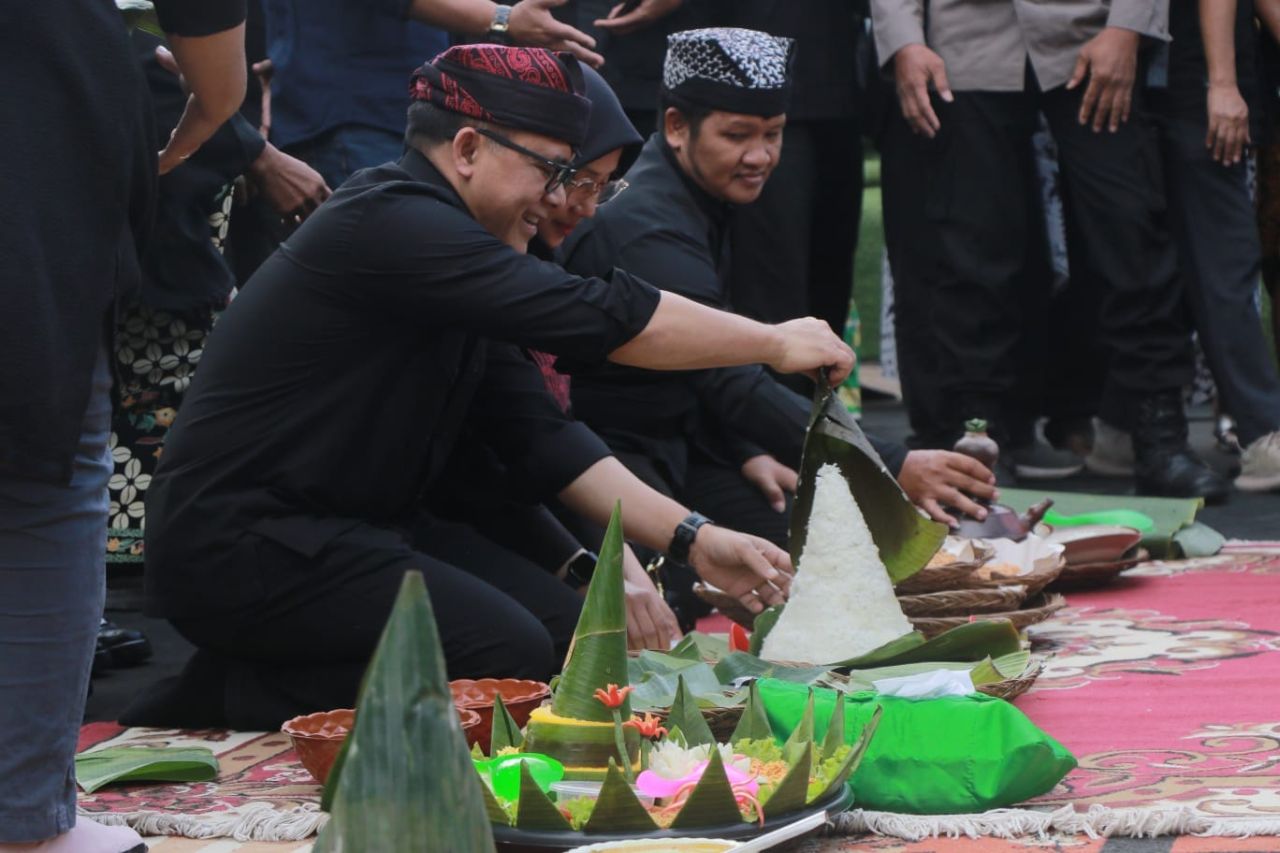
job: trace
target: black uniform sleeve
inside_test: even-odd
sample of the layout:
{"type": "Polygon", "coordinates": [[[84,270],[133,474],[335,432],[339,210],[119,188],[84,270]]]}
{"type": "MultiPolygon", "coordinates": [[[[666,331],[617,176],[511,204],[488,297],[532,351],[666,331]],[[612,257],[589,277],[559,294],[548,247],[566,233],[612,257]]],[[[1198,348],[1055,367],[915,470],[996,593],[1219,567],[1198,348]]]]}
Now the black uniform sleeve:
{"type": "Polygon", "coordinates": [[[245,21],[247,12],[247,0],[155,0],[156,13],[161,27],[167,34],[188,37],[205,36],[231,29],[245,21]]]}
{"type": "MultiPolygon", "coordinates": [[[[438,199],[422,196],[421,185],[407,183],[379,186],[376,197],[362,204],[347,234],[341,221],[337,228],[315,229],[297,243],[301,263],[341,269],[361,280],[361,299],[372,297],[397,319],[420,318],[425,330],[445,325],[464,328],[490,338],[597,363],[639,333],[648,323],[658,305],[659,291],[628,273],[618,272],[608,280],[576,277],[558,266],[512,250],[462,211],[438,199]]],[[[329,213],[341,217],[337,204],[329,213]]]]}
{"type": "Polygon", "coordinates": [[[611,455],[608,446],[585,425],[565,414],[548,391],[540,370],[519,348],[512,345],[489,343],[484,379],[468,415],[468,426],[479,434],[516,479],[528,488],[532,496],[541,499],[553,497],[595,463],[611,455]]]}
{"type": "MultiPolygon", "coordinates": [[[[625,235],[609,235],[607,227],[583,240],[593,243],[589,250],[593,254],[608,251],[613,260],[603,259],[604,267],[617,267],[650,282],[661,288],[716,308],[727,309],[722,293],[723,288],[704,246],[683,233],[673,230],[650,231],[632,239],[625,235]]],[[[576,269],[570,263],[567,268],[576,269]]]]}

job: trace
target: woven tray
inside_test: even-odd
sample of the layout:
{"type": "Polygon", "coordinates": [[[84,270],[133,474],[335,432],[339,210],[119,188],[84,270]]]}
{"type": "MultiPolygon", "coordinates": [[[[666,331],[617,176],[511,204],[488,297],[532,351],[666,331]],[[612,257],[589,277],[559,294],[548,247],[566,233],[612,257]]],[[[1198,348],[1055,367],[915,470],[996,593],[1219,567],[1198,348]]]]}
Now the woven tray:
{"type": "MultiPolygon", "coordinates": [[[[726,708],[717,707],[700,709],[702,714],[713,734],[718,742],[728,742],[742,715],[745,706],[740,705],[726,708]]],[[[655,709],[649,712],[665,722],[669,714],[670,709],[655,709]]]]}
{"type": "Polygon", "coordinates": [[[1043,670],[1044,660],[1040,658],[1032,658],[1023,674],[1017,677],[977,687],[977,691],[990,696],[1010,701],[1020,696],[1029,690],[1043,670]]]}
{"type": "Polygon", "coordinates": [[[1038,596],[1026,602],[1026,606],[1021,609],[970,616],[932,617],[909,617],[913,626],[930,638],[960,625],[973,621],[1004,619],[1010,621],[1019,631],[1045,620],[1066,606],[1066,600],[1062,595],[1055,593],[1047,593],[1038,596]]]}
{"type": "Polygon", "coordinates": [[[1137,548],[1120,560],[1114,561],[1067,565],[1052,585],[1054,589],[1077,589],[1102,585],[1114,581],[1122,572],[1150,559],[1150,555],[1145,549],[1137,548]]]}
{"type": "Polygon", "coordinates": [[[912,595],[899,596],[898,601],[905,615],[909,617],[946,616],[967,616],[973,614],[1016,610],[1027,597],[1026,587],[1018,584],[1009,584],[992,588],[955,589],[912,595]]]}
{"type": "Polygon", "coordinates": [[[895,586],[896,593],[906,595],[920,594],[959,588],[963,586],[964,579],[983,564],[985,560],[980,559],[953,563],[937,567],[926,567],[895,586]]]}
{"type": "Polygon", "coordinates": [[[965,588],[989,588],[1012,584],[1024,586],[1028,598],[1033,597],[1060,576],[1065,566],[1065,561],[1060,557],[1059,560],[1049,566],[1019,576],[992,578],[988,579],[972,574],[963,580],[965,588]]]}

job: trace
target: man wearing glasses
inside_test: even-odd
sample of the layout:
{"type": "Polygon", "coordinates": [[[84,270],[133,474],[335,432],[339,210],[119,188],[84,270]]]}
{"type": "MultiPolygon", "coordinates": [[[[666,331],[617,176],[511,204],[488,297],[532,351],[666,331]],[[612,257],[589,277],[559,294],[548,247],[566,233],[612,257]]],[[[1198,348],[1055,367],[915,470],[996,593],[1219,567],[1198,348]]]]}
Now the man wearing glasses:
{"type": "Polygon", "coordinates": [[[539,224],[564,201],[574,147],[582,141],[589,110],[575,60],[540,49],[474,45],[452,48],[413,74],[404,158],[354,175],[260,268],[218,324],[148,492],[147,591],[151,610],[169,619],[198,649],[179,679],[144,696],[125,717],[135,724],[268,728],[297,713],[351,705],[405,570],[422,570],[432,595],[451,676],[549,678],[565,654],[581,603],[576,594],[549,573],[420,510],[462,433],[487,442],[521,487],[537,498],[554,497],[600,524],[620,499],[628,538],[679,556],[757,611],[785,598],[792,572],[787,554],[771,543],[721,527],[687,522],[690,510],[642,485],[586,428],[569,419],[550,396],[535,365],[493,341],[659,369],[695,368],[766,361],[782,371],[811,371],[829,364],[837,381],[852,368],[852,353],[819,320],[807,319],[772,327],[712,310],[617,271],[610,281],[580,278],[524,253],[539,224]]]}
{"type": "MultiPolygon", "coordinates": [[[[649,139],[626,177],[632,187],[576,230],[563,247],[563,262],[568,271],[595,276],[619,267],[705,304],[726,309],[731,306],[729,232],[735,207],[757,200],[780,157],[790,86],[791,40],[748,29],[712,28],[675,33],[668,38],[659,131],[649,139]]],[[[577,365],[563,358],[558,363],[572,374],[571,393],[574,415],[594,429],[641,479],[725,524],[785,545],[788,531],[787,494],[796,488],[796,475],[808,414],[808,402],[781,386],[759,365],[659,374],[618,364],[577,365]]],[[[948,452],[907,452],[905,446],[872,440],[887,466],[912,499],[939,521],[953,521],[941,506],[952,506],[981,517],[983,511],[967,495],[992,496],[994,476],[974,460],[948,452]]],[[[693,576],[676,568],[669,579],[668,591],[690,588],[693,576]]],[[[687,597],[678,603],[694,613],[703,605],[687,597]]]]}

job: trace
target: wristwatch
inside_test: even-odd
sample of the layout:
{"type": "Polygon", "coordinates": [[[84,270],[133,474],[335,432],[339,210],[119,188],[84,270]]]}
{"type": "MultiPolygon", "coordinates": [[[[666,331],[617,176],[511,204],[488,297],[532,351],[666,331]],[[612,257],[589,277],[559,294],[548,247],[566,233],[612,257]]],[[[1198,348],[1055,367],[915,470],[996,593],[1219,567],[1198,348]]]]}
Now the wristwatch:
{"type": "Polygon", "coordinates": [[[509,23],[512,7],[499,3],[496,7],[494,17],[487,33],[494,43],[506,44],[509,40],[509,23]]]}
{"type": "Polygon", "coordinates": [[[690,549],[700,527],[711,522],[711,520],[697,512],[692,512],[677,525],[667,552],[668,556],[677,563],[688,564],[690,549]]]}
{"type": "Polygon", "coordinates": [[[598,559],[596,554],[585,548],[580,548],[565,565],[565,579],[573,588],[579,588],[588,584],[593,576],[598,559]]]}

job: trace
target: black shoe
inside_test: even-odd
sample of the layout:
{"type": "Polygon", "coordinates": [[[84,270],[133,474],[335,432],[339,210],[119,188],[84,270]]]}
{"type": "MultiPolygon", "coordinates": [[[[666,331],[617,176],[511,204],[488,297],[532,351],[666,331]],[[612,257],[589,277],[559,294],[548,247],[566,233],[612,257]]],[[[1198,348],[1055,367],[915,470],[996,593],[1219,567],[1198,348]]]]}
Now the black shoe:
{"type": "Polygon", "coordinates": [[[108,651],[111,666],[131,666],[141,664],[150,658],[153,652],[151,644],[143,632],[136,630],[122,628],[105,619],[101,620],[98,636],[98,648],[108,651]]]}
{"type": "Polygon", "coordinates": [[[1226,501],[1230,488],[1229,482],[1206,465],[1189,447],[1187,425],[1180,392],[1172,390],[1139,398],[1137,409],[1137,422],[1133,435],[1135,459],[1135,485],[1140,495],[1175,497],[1203,497],[1209,504],[1226,501]]]}
{"type": "Polygon", "coordinates": [[[112,655],[109,649],[105,647],[100,637],[96,646],[92,663],[91,676],[96,677],[101,675],[112,667],[114,663],[112,655]]]}
{"type": "Polygon", "coordinates": [[[1007,457],[1012,464],[1014,473],[1019,480],[1040,480],[1059,479],[1072,476],[1080,472],[1084,466],[1083,460],[1072,452],[1055,448],[1037,438],[1025,445],[1002,450],[1001,461],[1007,457]]]}

